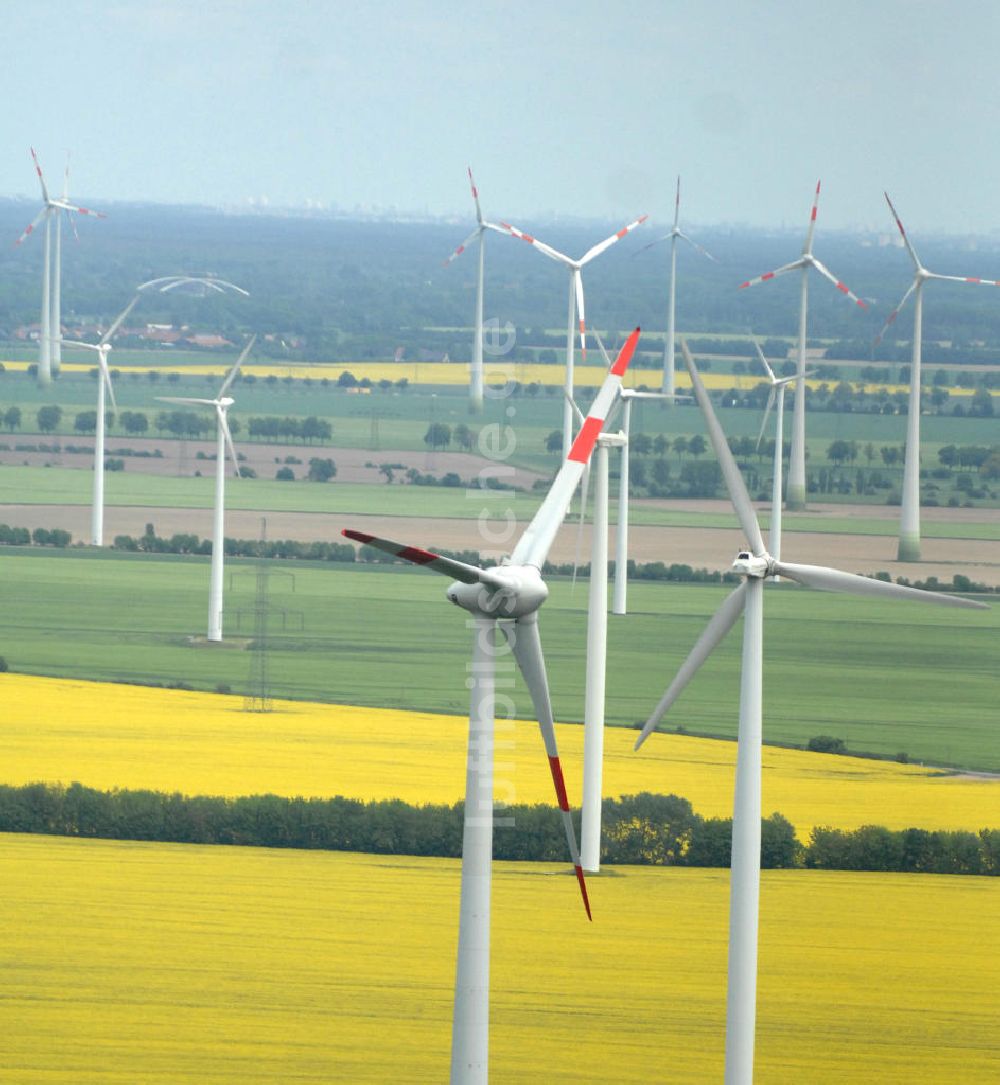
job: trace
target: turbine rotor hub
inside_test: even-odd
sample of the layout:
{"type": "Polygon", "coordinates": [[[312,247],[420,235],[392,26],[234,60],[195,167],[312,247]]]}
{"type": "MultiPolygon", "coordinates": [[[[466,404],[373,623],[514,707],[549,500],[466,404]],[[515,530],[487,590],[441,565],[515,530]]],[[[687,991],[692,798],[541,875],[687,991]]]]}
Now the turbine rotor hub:
{"type": "Polygon", "coordinates": [[[531,566],[501,566],[490,571],[500,583],[467,583],[455,581],[448,588],[446,594],[449,601],[479,617],[494,618],[521,618],[536,611],[548,597],[548,590],[537,569],[531,566]]]}
{"type": "Polygon", "coordinates": [[[761,579],[774,574],[774,560],[769,554],[755,555],[749,551],[740,551],[732,564],[733,571],[740,575],[757,579],[761,579]]]}

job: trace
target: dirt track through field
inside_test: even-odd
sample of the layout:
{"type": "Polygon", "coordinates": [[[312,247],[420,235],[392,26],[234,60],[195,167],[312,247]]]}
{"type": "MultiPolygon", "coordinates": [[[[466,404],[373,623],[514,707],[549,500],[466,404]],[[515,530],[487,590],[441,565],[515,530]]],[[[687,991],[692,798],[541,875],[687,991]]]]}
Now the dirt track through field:
{"type": "MultiPolygon", "coordinates": [[[[783,554],[788,560],[833,566],[858,573],[888,572],[894,578],[924,579],[933,575],[948,583],[957,572],[992,586],[1000,586],[1000,546],[995,541],[924,539],[921,563],[897,563],[895,537],[796,532],[785,528],[783,554]]],[[[485,540],[477,520],[316,513],[231,510],[226,513],[226,535],[238,538],[259,538],[261,517],[266,514],[268,538],[339,541],[342,527],[351,527],[419,546],[478,550],[485,555],[498,556],[513,545],[502,541],[503,521],[490,521],[497,541],[485,540]]],[[[744,540],[737,528],[632,526],[629,536],[630,557],[639,562],[685,563],[694,567],[726,571],[744,540]]],[[[189,531],[204,537],[211,533],[212,510],[151,507],[107,507],[105,515],[105,535],[109,540],[120,534],[139,536],[151,522],[160,536],[189,531]]],[[[78,540],[88,538],[91,511],[85,506],[13,505],[4,507],[0,516],[7,523],[28,527],[65,528],[78,540]]],[[[576,551],[577,525],[567,522],[558,535],[550,555],[553,562],[572,562],[576,551]]],[[[729,510],[724,502],[701,502],[701,509],[719,514],[729,510]]],[[[584,530],[581,554],[585,563],[589,554],[589,524],[584,530]]],[[[513,526],[509,539],[516,540],[524,524],[513,526]]],[[[614,555],[614,528],[609,550],[614,555]]],[[[835,506],[836,515],[843,516],[843,507],[835,506]]]]}

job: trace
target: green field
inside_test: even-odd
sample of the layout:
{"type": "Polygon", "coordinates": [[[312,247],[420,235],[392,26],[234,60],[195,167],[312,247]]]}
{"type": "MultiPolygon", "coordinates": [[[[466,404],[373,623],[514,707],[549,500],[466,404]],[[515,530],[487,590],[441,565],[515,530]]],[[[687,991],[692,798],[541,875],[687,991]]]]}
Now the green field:
{"type": "MultiPolygon", "coordinates": [[[[492,492],[488,499],[476,489],[477,500],[470,501],[468,488],[393,486],[335,482],[331,484],[287,483],[260,478],[234,481],[226,487],[227,508],[260,511],[386,515],[387,511],[398,517],[426,517],[432,507],[435,518],[476,519],[487,501],[497,510],[511,509],[519,521],[528,522],[541,500],[537,494],[492,492]]],[[[214,480],[209,463],[200,479],[112,471],[106,477],[105,503],[109,506],[141,506],[208,509],[214,504],[214,480]]],[[[89,471],[56,467],[45,469],[0,466],[0,504],[90,505],[93,480],[89,471]]],[[[850,518],[804,513],[786,513],[782,521],[785,533],[806,532],[896,537],[899,521],[875,515],[870,518],[850,518]]],[[[734,513],[676,510],[649,502],[633,501],[629,522],[638,525],[676,527],[737,528],[734,513]]],[[[927,520],[922,526],[923,538],[942,538],[1000,540],[1000,523],[935,522],[927,520]]],[[[768,513],[759,514],[763,530],[769,527],[768,513]]],[[[443,546],[443,540],[424,539],[422,544],[443,546]]],[[[612,505],[612,523],[617,511],[612,505]]]]}
{"type": "MultiPolygon", "coordinates": [[[[983,769],[1000,769],[1000,733],[996,721],[996,661],[1000,644],[1000,609],[965,612],[809,591],[787,584],[768,588],[765,628],[765,738],[802,743],[818,733],[844,738],[850,748],[983,769]]],[[[187,641],[206,629],[208,559],[7,549],[0,552],[6,599],[0,618],[0,651],[13,671],[119,681],[183,682],[209,691],[224,682],[238,692],[247,688],[252,657],[245,647],[252,628],[254,564],[236,561],[228,563],[227,646],[207,648],[187,641]]],[[[273,604],[291,613],[272,619],[270,668],[275,696],[463,713],[467,711],[464,672],[469,648],[464,616],[444,600],[445,579],[421,570],[288,563],[271,566],[293,576],[272,579],[273,604]]],[[[635,582],[631,589],[631,615],[609,621],[608,721],[625,727],[645,719],[727,589],[709,586],[635,582]]],[[[556,716],[570,722],[582,719],[587,587],[556,580],[541,619],[556,716]]],[[[740,637],[737,628],[707,663],[676,708],[671,724],[697,734],[735,735],[740,637]]],[[[518,681],[514,694],[520,715],[530,716],[528,700],[518,681]]]]}

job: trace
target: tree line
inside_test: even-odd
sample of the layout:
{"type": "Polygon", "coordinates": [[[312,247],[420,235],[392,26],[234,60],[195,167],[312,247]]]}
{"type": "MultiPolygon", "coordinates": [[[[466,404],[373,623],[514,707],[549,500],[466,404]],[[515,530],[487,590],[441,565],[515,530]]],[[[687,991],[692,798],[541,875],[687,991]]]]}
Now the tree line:
{"type": "MultiPolygon", "coordinates": [[[[92,838],[328,850],[456,858],[461,855],[463,803],[411,805],[397,799],[365,801],[338,796],[331,798],[286,797],[270,794],[237,797],[195,796],[141,789],[98,790],[75,782],[69,785],[39,783],[0,786],[0,831],[92,838]]],[[[1000,830],[963,831],[891,830],[875,825],[852,830],[814,828],[807,844],[798,841],[793,826],[778,812],[762,820],[761,860],[763,868],[807,868],[996,876],[1000,871],[1000,830]]],[[[601,858],[603,864],[707,867],[730,866],[732,819],[700,817],[686,798],[645,792],[604,801],[601,858]]],[[[499,860],[565,862],[565,838],[560,812],[552,806],[519,804],[497,807],[494,834],[494,856],[499,860]]]]}

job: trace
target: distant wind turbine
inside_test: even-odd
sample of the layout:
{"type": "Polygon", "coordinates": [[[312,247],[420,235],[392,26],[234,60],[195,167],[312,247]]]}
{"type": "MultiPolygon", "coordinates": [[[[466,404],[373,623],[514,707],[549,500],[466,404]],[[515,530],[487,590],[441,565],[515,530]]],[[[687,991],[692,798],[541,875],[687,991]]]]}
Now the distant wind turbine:
{"type": "Polygon", "coordinates": [[[687,347],[682,340],[685,360],[729,494],[750,549],[738,553],[732,569],[743,578],[742,583],[723,601],[644,726],[635,746],[639,749],[709,655],[744,613],[744,630],[732,842],[725,1077],[726,1085],[752,1085],[754,1053],[761,842],[761,772],[763,635],[763,591],[765,580],[780,575],[812,588],[889,599],[908,599],[945,606],[982,609],[985,605],[973,600],[906,587],[820,566],[787,563],[777,560],[765,547],[752,502],[687,347]]]}
{"type": "Polygon", "coordinates": [[[50,197],[36,152],[31,147],[31,152],[42,193],[43,208],[14,244],[20,246],[41,222],[45,222],[42,301],[39,340],[39,381],[44,384],[50,383],[54,368],[58,368],[61,355],[59,347],[61,332],[61,214],[71,212],[99,218],[107,218],[104,213],[72,204],[68,201],[68,163],[65,173],[63,195],[56,198],[50,197]]]}
{"type": "Polygon", "coordinates": [[[804,509],[806,504],[805,451],[805,371],[809,270],[814,269],[836,286],[838,290],[860,307],[866,308],[866,304],[833,275],[831,271],[813,255],[812,250],[820,189],[818,180],[815,192],[807,235],[800,258],[777,269],[742,283],[741,290],[773,279],[788,272],[801,270],[797,370],[798,382],[795,388],[793,430],[786,504],[787,509],[804,509]]]}
{"type": "Polygon", "coordinates": [[[886,320],[875,341],[877,346],[910,297],[914,294],[914,323],[910,375],[910,384],[901,507],[900,528],[897,561],[919,561],[921,556],[920,517],[920,446],[922,303],[924,283],[929,280],[941,280],[1000,287],[1000,282],[978,278],[943,275],[928,271],[921,263],[888,194],[884,194],[914,267],[914,279],[897,306],[886,320]]]}
{"type": "Polygon", "coordinates": [[[671,242],[670,279],[668,302],[668,320],[665,346],[662,391],[665,395],[671,396],[675,395],[675,319],[677,240],[681,239],[689,244],[699,253],[713,262],[717,262],[714,256],[679,229],[680,178],[678,174],[676,187],[674,224],[671,232],[642,247],[638,252],[643,252],[667,240],[671,242]]]}
{"type": "Polygon", "coordinates": [[[473,178],[471,167],[467,167],[471,192],[475,203],[477,227],[448,258],[444,263],[449,264],[459,257],[472,243],[478,240],[479,244],[477,285],[473,356],[470,375],[470,409],[475,413],[481,413],[483,406],[483,317],[484,295],[485,242],[487,230],[492,230],[505,235],[509,232],[500,226],[484,219],[481,210],[478,191],[473,178]]]}
{"type": "Polygon", "coordinates": [[[257,335],[253,335],[229,372],[214,399],[171,397],[156,397],[159,401],[181,405],[209,406],[215,410],[217,429],[216,471],[207,640],[221,643],[223,630],[224,505],[226,454],[228,448],[234,466],[236,477],[240,477],[240,467],[227,420],[227,411],[234,401],[227,393],[255,342],[257,335]]]}
{"type": "MultiPolygon", "coordinates": [[[[776,559],[780,559],[781,549],[783,471],[783,418],[786,386],[799,380],[798,374],[778,379],[766,359],[758,342],[754,339],[754,346],[771,384],[757,441],[759,449],[771,408],[777,403],[775,444],[772,488],[771,519],[769,535],[770,554],[776,559]]],[[[811,375],[812,371],[807,369],[805,376],[811,375]]]]}
{"type": "Polygon", "coordinates": [[[60,344],[96,352],[98,364],[98,394],[96,414],[91,539],[93,546],[103,546],[104,495],[106,406],[105,393],[110,397],[113,409],[117,409],[107,358],[108,353],[112,350],[111,341],[121,325],[140,299],[138,292],[123,311],[114,320],[96,345],[77,341],[58,340],[60,344]]]}
{"type": "Polygon", "coordinates": [[[564,399],[563,434],[563,458],[569,455],[573,427],[574,355],[574,341],[578,317],[582,358],[586,359],[586,334],[585,305],[582,272],[583,267],[600,255],[622,238],[646,221],[648,216],[644,214],[601,242],[593,246],[578,260],[572,259],[536,238],[505,222],[501,224],[510,234],[530,244],[549,258],[565,266],[569,273],[568,313],[564,399]]]}

